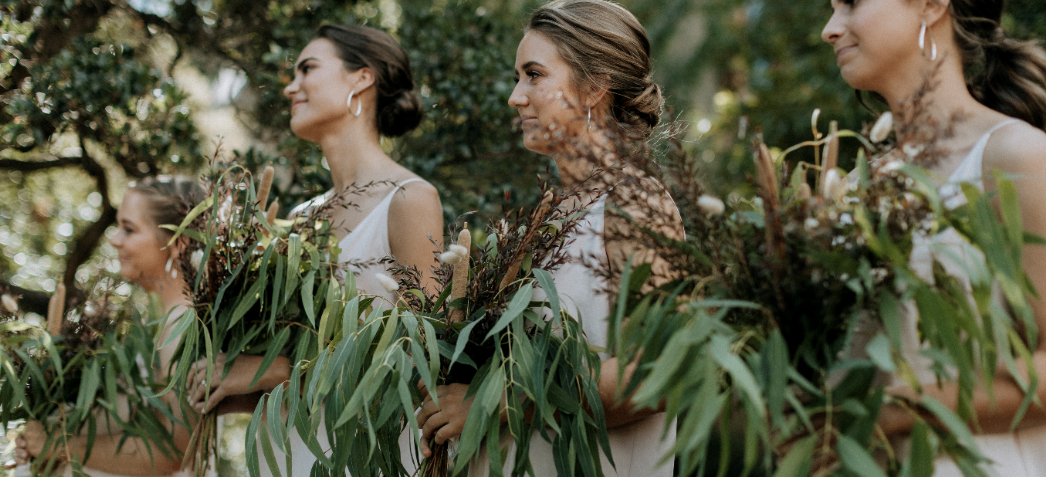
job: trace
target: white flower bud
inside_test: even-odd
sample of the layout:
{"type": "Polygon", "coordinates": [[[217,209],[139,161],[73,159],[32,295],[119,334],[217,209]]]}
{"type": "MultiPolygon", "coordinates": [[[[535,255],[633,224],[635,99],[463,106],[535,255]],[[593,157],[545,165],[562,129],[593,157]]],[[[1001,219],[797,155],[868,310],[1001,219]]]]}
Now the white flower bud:
{"type": "Polygon", "coordinates": [[[457,255],[462,259],[466,258],[468,255],[468,249],[462,245],[453,244],[448,247],[448,251],[457,255]]]}
{"type": "Polygon", "coordinates": [[[832,169],[827,172],[823,186],[823,196],[828,199],[837,201],[846,195],[848,187],[841,177],[837,169],[832,169]]]}
{"type": "Polygon", "coordinates": [[[455,265],[461,262],[462,258],[459,254],[452,250],[442,253],[440,257],[441,262],[451,265],[455,265]]]}
{"type": "Polygon", "coordinates": [[[204,253],[203,250],[197,250],[191,254],[190,259],[190,264],[195,271],[199,271],[201,266],[204,253]]]}
{"type": "Polygon", "coordinates": [[[375,277],[384,289],[389,293],[394,293],[399,290],[399,284],[391,277],[383,273],[375,273],[375,277]]]}
{"type": "Polygon", "coordinates": [[[885,112],[877,120],[870,133],[870,139],[875,143],[879,143],[885,141],[889,136],[893,128],[893,117],[891,112],[885,112]]]}
{"type": "Polygon", "coordinates": [[[702,212],[708,215],[719,215],[725,212],[725,205],[723,201],[716,197],[709,195],[701,195],[696,203],[702,212]]]}
{"type": "Polygon", "coordinates": [[[12,296],[8,294],[3,294],[0,298],[4,307],[9,313],[13,314],[18,312],[18,304],[16,300],[12,296]]]}
{"type": "Polygon", "coordinates": [[[85,304],[83,311],[84,316],[88,318],[93,318],[98,315],[98,311],[96,307],[95,307],[93,303],[89,302],[85,304]]]}

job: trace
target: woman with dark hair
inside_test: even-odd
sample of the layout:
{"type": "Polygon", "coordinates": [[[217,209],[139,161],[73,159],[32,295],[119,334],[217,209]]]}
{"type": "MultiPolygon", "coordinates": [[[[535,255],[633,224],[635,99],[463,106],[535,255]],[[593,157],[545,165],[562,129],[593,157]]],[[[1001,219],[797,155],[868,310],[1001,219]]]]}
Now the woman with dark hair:
{"type": "MultiPolygon", "coordinates": [[[[158,344],[166,341],[176,325],[175,318],[183,315],[192,305],[187,299],[188,286],[178,272],[181,268],[183,242],[167,245],[174,233],[159,227],[165,224],[180,224],[193,205],[203,200],[206,195],[198,180],[182,177],[145,178],[130,188],[125,195],[117,213],[117,232],[109,241],[118,252],[121,276],[148,292],[158,294],[171,318],[156,340],[158,344]]],[[[54,451],[71,456],[82,463],[84,472],[93,477],[106,477],[122,475],[175,475],[181,469],[181,459],[169,459],[155,447],[150,451],[147,443],[135,437],[122,442],[123,436],[118,424],[101,422],[88,459],[82,459],[88,444],[86,435],[68,438],[65,450],[54,451]]],[[[17,438],[16,458],[23,463],[39,455],[43,450],[47,437],[41,424],[34,421],[27,423],[25,432],[17,438]]],[[[189,429],[175,424],[172,428],[175,447],[184,453],[189,443],[189,429]]],[[[159,349],[159,372],[169,371],[177,346],[173,344],[159,349]]],[[[169,402],[175,415],[180,415],[182,407],[169,402]]],[[[169,392],[162,398],[170,400],[174,397],[169,392]]],[[[191,421],[197,416],[183,416],[191,421]]],[[[67,466],[66,475],[71,475],[71,469],[67,466]]]]}
{"type": "MultiPolygon", "coordinates": [[[[352,205],[335,209],[331,218],[339,234],[340,262],[348,266],[361,293],[377,296],[375,306],[394,306],[396,294],[382,287],[378,274],[391,274],[385,264],[372,264],[390,255],[402,264],[427,272],[435,263],[434,251],[441,247],[443,223],[440,200],[436,188],[390,158],[381,147],[380,137],[400,137],[417,127],[423,115],[405,50],[388,34],[372,27],[327,25],[319,28],[315,38],[303,49],[295,67],[294,80],[283,90],[291,105],[291,130],[300,138],[319,144],[326,158],[334,186],[331,191],[296,208],[291,215],[304,215],[342,192],[352,192],[352,205]],[[356,186],[367,186],[357,195],[356,186]]],[[[195,372],[193,400],[197,410],[207,412],[232,395],[260,395],[288,381],[292,365],[286,357],[278,358],[253,387],[248,387],[263,357],[239,356],[226,377],[204,382],[205,372],[195,372]],[[211,388],[209,400],[204,401],[206,386],[211,388]]],[[[309,475],[316,459],[296,431],[291,437],[292,469],[283,469],[285,458],[278,456],[282,474],[309,475]]],[[[325,429],[321,427],[316,437],[321,448],[329,450],[325,429]]],[[[262,475],[270,475],[268,466],[262,465],[262,475]]],[[[206,369],[206,361],[197,362],[198,369],[206,369]]],[[[255,406],[235,410],[251,412],[255,406]]],[[[219,356],[219,369],[224,360],[219,356]]]]}
{"type": "MultiPolygon", "coordinates": [[[[842,76],[853,88],[879,93],[898,118],[929,78],[932,88],[920,103],[932,120],[945,124],[957,116],[952,136],[938,138],[937,146],[946,152],[931,172],[946,180],[939,189],[948,206],[958,206],[965,200],[958,190],[957,183],[972,183],[983,190],[994,191],[993,172],[1000,171],[1015,179],[1023,227],[1039,236],[1046,235],[1046,127],[1046,50],[1035,43],[1009,39],[1001,26],[1004,0],[832,0],[834,12],[821,37],[834,46],[842,76]]],[[[1024,395],[1015,377],[1003,368],[994,373],[993,397],[978,389],[974,401],[976,441],[988,460],[991,475],[1026,476],[1046,474],[1046,409],[1033,404],[1014,431],[1010,428],[1024,395]]],[[[906,315],[903,351],[922,385],[923,393],[956,410],[958,392],[955,381],[938,384],[927,358],[920,355],[916,313],[906,315]]],[[[890,403],[881,410],[879,422],[887,436],[904,438],[911,432],[913,411],[890,403]]],[[[1023,251],[1023,266],[1036,290],[1046,290],[1046,248],[1031,245],[1023,251]]],[[[949,267],[949,259],[918,248],[912,254],[913,267],[929,274],[935,261],[941,262],[950,273],[962,279],[969,279],[960,261],[949,267]]],[[[1046,369],[1046,339],[1032,344],[1033,362],[1040,374],[1046,369]]],[[[1046,330],[1046,306],[1040,298],[1031,300],[1039,330],[1046,330]]],[[[952,230],[931,238],[936,244],[947,248],[960,247],[952,230]]],[[[951,460],[939,459],[935,475],[962,475],[951,460]]],[[[897,379],[891,394],[916,400],[921,396],[897,379]]],[[[1033,391],[1040,401],[1046,398],[1046,382],[1040,379],[1033,391]]]]}
{"type": "MultiPolygon", "coordinates": [[[[552,273],[565,309],[580,320],[589,342],[597,347],[607,345],[610,298],[603,292],[609,285],[594,269],[621,271],[630,257],[633,264],[651,263],[662,277],[668,265],[638,242],[627,217],[643,217],[667,235],[682,238],[677,209],[665,190],[622,159],[620,140],[645,141],[659,122],[663,102],[659,87],[651,78],[650,43],[642,26],[627,9],[606,0],[559,0],[540,7],[532,15],[517,50],[515,69],[518,81],[508,103],[521,115],[525,146],[532,151],[552,156],[560,173],[563,189],[579,191],[578,204],[594,204],[568,240],[569,261],[552,273]]],[[[629,382],[631,371],[618,380],[618,359],[604,352],[598,385],[607,423],[614,466],[601,454],[602,470],[608,476],[672,476],[672,460],[661,463],[675,442],[675,427],[660,409],[637,409],[628,398],[618,399],[619,383],[629,382]]],[[[429,456],[428,440],[440,444],[461,433],[472,401],[464,399],[468,386],[462,383],[437,387],[439,407],[427,396],[418,416],[424,455],[429,456]]],[[[537,476],[558,475],[550,444],[535,434],[530,443],[531,463],[537,476]]],[[[470,467],[471,473],[487,474],[490,464],[485,451],[470,467]]],[[[504,470],[512,470],[514,451],[510,448],[504,470]]],[[[511,434],[504,434],[502,446],[511,446],[511,434]]]]}

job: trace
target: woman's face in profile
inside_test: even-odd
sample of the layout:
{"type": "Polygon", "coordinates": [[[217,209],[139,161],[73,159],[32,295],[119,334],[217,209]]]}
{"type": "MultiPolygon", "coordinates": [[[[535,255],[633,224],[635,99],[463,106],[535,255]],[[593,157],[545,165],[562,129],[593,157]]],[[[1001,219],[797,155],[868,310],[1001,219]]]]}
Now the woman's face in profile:
{"type": "MultiPolygon", "coordinates": [[[[918,45],[918,37],[921,25],[921,2],[906,0],[832,0],[833,14],[822,31],[822,39],[834,47],[837,62],[842,76],[849,85],[857,89],[881,92],[889,88],[890,82],[905,76],[906,64],[924,64],[918,45]]],[[[926,44],[930,45],[930,39],[927,35],[926,44]]]]}
{"type": "Polygon", "coordinates": [[[551,143],[558,139],[563,139],[577,136],[587,125],[587,106],[579,102],[571,68],[559,53],[556,45],[544,35],[530,30],[519,44],[515,63],[516,85],[509,100],[509,105],[518,109],[522,122],[525,148],[547,155],[551,143]]]}
{"type": "Polygon", "coordinates": [[[167,235],[160,230],[154,220],[148,216],[149,204],[144,195],[130,190],[125,196],[117,214],[118,231],[109,241],[117,249],[120,265],[120,273],[124,278],[149,290],[153,289],[155,283],[168,271],[164,268],[172,253],[162,248],[166,245],[162,238],[167,235]]]}
{"type": "MultiPolygon", "coordinates": [[[[318,38],[309,43],[302,51],[295,68],[294,80],[284,90],[284,95],[291,101],[291,129],[300,138],[314,142],[326,132],[340,130],[343,122],[348,119],[350,112],[347,101],[353,86],[353,73],[347,71],[335,45],[325,38],[318,38]]],[[[358,105],[358,94],[353,100],[353,109],[358,105]]]]}

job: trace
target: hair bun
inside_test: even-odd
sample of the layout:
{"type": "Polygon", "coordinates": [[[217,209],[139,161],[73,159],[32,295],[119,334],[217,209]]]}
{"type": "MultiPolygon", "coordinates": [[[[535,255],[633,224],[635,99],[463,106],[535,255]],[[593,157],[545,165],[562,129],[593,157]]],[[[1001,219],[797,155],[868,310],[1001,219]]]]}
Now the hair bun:
{"type": "Polygon", "coordinates": [[[386,98],[381,98],[378,116],[378,129],[380,134],[387,137],[399,137],[409,132],[417,127],[423,118],[424,112],[421,102],[416,93],[410,90],[401,90],[393,95],[386,98]]]}

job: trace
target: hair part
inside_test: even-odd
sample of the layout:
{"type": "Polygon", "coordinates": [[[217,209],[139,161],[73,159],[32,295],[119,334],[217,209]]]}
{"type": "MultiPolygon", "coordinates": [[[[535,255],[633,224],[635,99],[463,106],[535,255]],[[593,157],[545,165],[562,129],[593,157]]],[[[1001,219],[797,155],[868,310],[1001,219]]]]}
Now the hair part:
{"type": "Polygon", "coordinates": [[[963,67],[971,94],[981,103],[1001,113],[1020,119],[1041,129],[1046,129],[1046,50],[1036,41],[1021,41],[1008,37],[1000,24],[1006,0],[951,0],[948,7],[952,20],[956,41],[962,56],[963,67]]]}
{"type": "Polygon", "coordinates": [[[325,25],[318,28],[315,38],[327,39],[334,44],[347,71],[356,71],[365,67],[371,69],[375,77],[377,96],[376,118],[379,134],[388,137],[397,137],[408,133],[419,125],[424,115],[424,110],[420,101],[414,90],[415,86],[407,53],[391,35],[379,29],[360,25],[325,25]]]}
{"type": "Polygon", "coordinates": [[[653,81],[651,74],[651,45],[644,28],[630,11],[610,0],[556,0],[537,9],[530,18],[526,31],[541,33],[556,45],[558,52],[572,69],[572,79],[578,91],[606,89],[609,108],[613,121],[628,133],[644,138],[648,138],[659,122],[663,107],[661,88],[653,81]]]}
{"type": "MultiPolygon", "coordinates": [[[[184,220],[190,210],[205,199],[207,194],[199,180],[185,176],[154,176],[145,178],[132,185],[129,191],[140,194],[147,201],[147,209],[144,215],[159,225],[173,224],[178,225],[184,220]]],[[[158,228],[159,233],[169,236],[174,233],[158,228]]]]}

